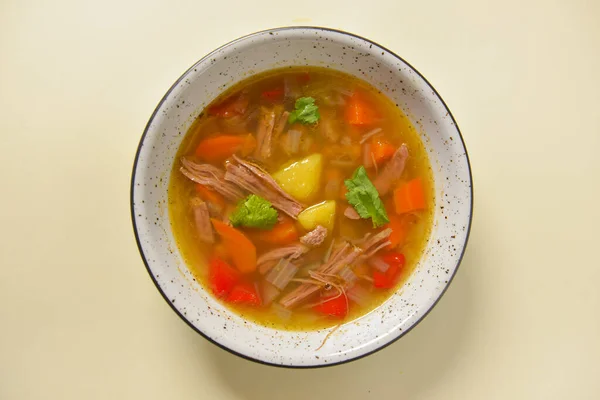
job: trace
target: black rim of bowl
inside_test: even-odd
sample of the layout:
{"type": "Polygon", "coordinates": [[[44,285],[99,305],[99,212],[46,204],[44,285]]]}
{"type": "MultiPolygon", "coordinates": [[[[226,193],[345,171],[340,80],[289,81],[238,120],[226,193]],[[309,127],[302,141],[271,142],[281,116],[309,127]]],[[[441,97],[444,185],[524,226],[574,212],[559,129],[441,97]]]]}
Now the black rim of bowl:
{"type": "Polygon", "coordinates": [[[366,357],[379,351],[394,343],[404,336],[420,323],[431,311],[437,304],[446,292],[456,274],[463,259],[469,239],[472,224],[474,199],[473,182],[470,161],[465,143],[459,127],[452,113],[439,93],[423,75],[409,63],[397,54],[376,42],[354,34],[340,30],[330,28],[311,26],[294,26],[290,27],[283,27],[255,32],[230,41],[204,56],[185,71],[169,89],[157,105],[149,119],[138,145],[132,170],[130,190],[130,202],[132,223],[138,249],[147,271],[158,291],[176,314],[191,328],[207,340],[220,348],[240,357],[260,364],[285,368],[304,369],[329,367],[347,363],[366,357]],[[455,126],[465,153],[469,176],[470,198],[471,198],[468,225],[464,244],[460,256],[452,274],[439,296],[423,315],[407,329],[400,333],[390,341],[364,354],[333,363],[309,365],[290,365],[273,363],[251,357],[236,351],[212,339],[190,322],[174,305],[166,295],[154,276],[143,251],[136,223],[134,205],[134,192],[137,166],[142,146],[151,124],[159,110],[171,93],[190,71],[205,60],[210,58],[221,50],[243,40],[264,34],[292,30],[310,30],[330,32],[346,35],[361,40],[378,47],[396,58],[413,70],[429,87],[440,100],[455,126]]]}

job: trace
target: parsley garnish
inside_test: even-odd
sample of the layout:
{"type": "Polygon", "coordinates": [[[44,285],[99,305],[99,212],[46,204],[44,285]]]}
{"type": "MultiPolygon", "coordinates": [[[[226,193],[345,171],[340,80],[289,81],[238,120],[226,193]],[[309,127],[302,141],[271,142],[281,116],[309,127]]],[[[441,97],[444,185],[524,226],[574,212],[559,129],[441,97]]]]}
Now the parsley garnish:
{"type": "Polygon", "coordinates": [[[320,116],[318,109],[318,107],[315,103],[315,99],[311,97],[303,97],[296,100],[295,105],[295,110],[290,113],[288,121],[291,124],[298,122],[305,124],[314,124],[319,120],[320,116]]]}
{"type": "Polygon", "coordinates": [[[371,218],[374,227],[379,227],[389,222],[389,220],[384,205],[379,196],[378,192],[368,177],[364,166],[360,166],[354,173],[351,179],[345,180],[345,184],[348,190],[346,196],[348,201],[362,218],[371,218]]]}
{"type": "Polygon", "coordinates": [[[246,199],[241,201],[229,218],[234,227],[241,225],[247,227],[266,229],[270,229],[277,223],[278,213],[272,206],[270,202],[256,195],[249,195],[246,199]]]}

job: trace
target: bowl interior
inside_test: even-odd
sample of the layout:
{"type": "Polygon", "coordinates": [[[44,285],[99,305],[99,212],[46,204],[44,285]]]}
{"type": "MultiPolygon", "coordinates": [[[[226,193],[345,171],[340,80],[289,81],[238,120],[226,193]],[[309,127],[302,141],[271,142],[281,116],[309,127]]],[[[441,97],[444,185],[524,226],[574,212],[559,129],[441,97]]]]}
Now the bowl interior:
{"type": "Polygon", "coordinates": [[[132,215],[139,247],[149,272],[164,297],[188,324],[209,339],[230,351],[251,359],[271,364],[302,367],[327,365],[351,360],[373,352],[392,342],[410,329],[434,306],[454,275],[465,247],[470,226],[472,200],[471,179],[468,158],[460,133],[448,109],[435,91],[421,75],[405,62],[384,48],[367,40],[341,32],[318,28],[303,28],[297,27],[261,32],[237,40],[213,52],[189,69],[173,86],[161,101],[151,118],[140,143],[132,177],[132,215]],[[357,76],[379,89],[404,110],[420,133],[430,157],[435,183],[435,202],[434,227],[425,252],[415,271],[404,286],[380,307],[359,319],[345,324],[332,335],[320,350],[316,350],[330,330],[295,332],[275,330],[252,323],[231,312],[214,299],[196,282],[183,261],[171,232],[168,210],[168,180],[178,147],[187,130],[199,112],[225,89],[251,75],[270,69],[300,65],[327,67],[357,76]]]}

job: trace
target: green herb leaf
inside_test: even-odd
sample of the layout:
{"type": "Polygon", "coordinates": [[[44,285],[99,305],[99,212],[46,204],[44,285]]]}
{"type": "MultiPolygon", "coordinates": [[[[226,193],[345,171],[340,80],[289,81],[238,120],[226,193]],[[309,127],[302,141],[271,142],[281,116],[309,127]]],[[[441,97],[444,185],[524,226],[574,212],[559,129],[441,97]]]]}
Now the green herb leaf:
{"type": "Polygon", "coordinates": [[[234,227],[240,225],[248,227],[264,229],[271,229],[276,224],[278,216],[278,212],[273,208],[271,203],[263,198],[255,195],[249,195],[246,199],[241,201],[229,218],[234,227]]]}
{"type": "Polygon", "coordinates": [[[295,110],[290,113],[288,121],[291,124],[298,122],[305,124],[314,124],[319,120],[320,116],[318,109],[318,107],[315,103],[315,99],[311,97],[303,97],[296,100],[295,105],[295,110]]]}
{"type": "Polygon", "coordinates": [[[351,179],[345,180],[345,184],[347,189],[346,198],[362,218],[371,218],[374,227],[379,227],[389,222],[389,220],[383,203],[380,198],[377,190],[368,177],[364,166],[360,166],[354,173],[351,179]]]}

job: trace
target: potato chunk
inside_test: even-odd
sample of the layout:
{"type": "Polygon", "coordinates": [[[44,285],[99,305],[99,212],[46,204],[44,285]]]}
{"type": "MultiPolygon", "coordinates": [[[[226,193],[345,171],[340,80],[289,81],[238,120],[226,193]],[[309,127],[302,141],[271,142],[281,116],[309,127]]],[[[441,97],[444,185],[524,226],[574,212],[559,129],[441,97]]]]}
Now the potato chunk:
{"type": "Polygon", "coordinates": [[[273,177],[283,190],[301,202],[309,201],[318,193],[320,185],[322,168],[322,158],[321,154],[313,154],[299,161],[292,162],[273,174],[273,177]]]}
{"type": "Polygon", "coordinates": [[[301,212],[298,216],[298,222],[308,231],[315,229],[319,225],[326,227],[330,233],[334,227],[336,211],[336,202],[332,200],[328,200],[314,205],[301,212]]]}

